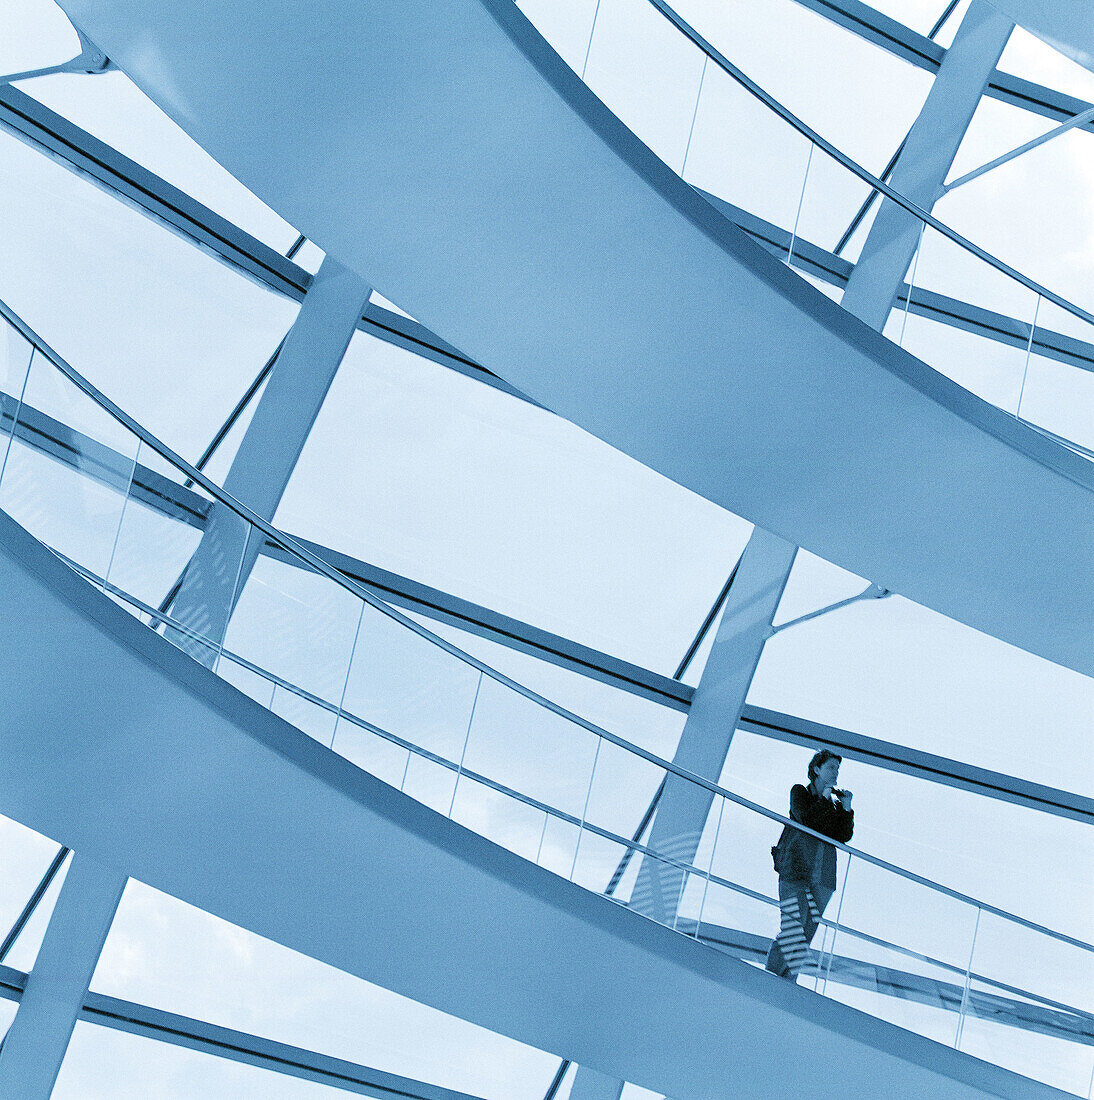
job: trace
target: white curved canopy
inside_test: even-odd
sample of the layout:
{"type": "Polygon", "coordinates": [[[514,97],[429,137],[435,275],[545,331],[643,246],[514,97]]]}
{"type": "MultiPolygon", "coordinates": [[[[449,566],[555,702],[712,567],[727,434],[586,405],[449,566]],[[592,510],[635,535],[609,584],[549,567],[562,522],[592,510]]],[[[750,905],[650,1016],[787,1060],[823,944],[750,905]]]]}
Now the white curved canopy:
{"type": "Polygon", "coordinates": [[[67,12],[158,104],[235,175],[313,240],[446,338],[552,409],[687,487],[860,575],[988,633],[1081,672],[1094,673],[1094,474],[1089,464],[977,399],[864,326],[755,246],[663,165],[580,83],[508,0],[456,0],[447,4],[359,0],[303,6],[284,0],[228,6],[188,0],[63,0],[67,12]]]}

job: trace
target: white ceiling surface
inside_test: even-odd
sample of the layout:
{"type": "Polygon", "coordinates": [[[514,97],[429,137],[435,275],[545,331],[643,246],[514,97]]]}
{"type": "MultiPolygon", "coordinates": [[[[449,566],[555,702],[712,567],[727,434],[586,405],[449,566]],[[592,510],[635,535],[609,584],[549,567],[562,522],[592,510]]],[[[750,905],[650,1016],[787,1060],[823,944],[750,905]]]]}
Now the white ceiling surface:
{"type": "Polygon", "coordinates": [[[1088,69],[1094,69],[1094,7],[1079,0],[989,0],[993,5],[1012,19],[1015,23],[1034,34],[1057,50],[1088,69]]]}
{"type": "Polygon", "coordinates": [[[1094,543],[1086,465],[1004,423],[860,325],[745,241],[632,140],[512,9],[469,2],[445,8],[357,4],[310,14],[305,28],[295,5],[271,2],[255,13],[183,2],[149,8],[136,0],[70,0],[68,13],[189,133],[285,217],[430,326],[552,408],[700,494],[930,607],[1078,670],[1094,670],[1094,579],[1086,568],[1094,543]],[[1010,433],[1017,447],[1002,442],[973,421],[1010,433]],[[528,61],[528,51],[551,76],[547,81],[528,61]],[[340,74],[334,83],[314,80],[323,71],[340,74]],[[559,87],[580,106],[580,114],[561,99],[559,87]]]}

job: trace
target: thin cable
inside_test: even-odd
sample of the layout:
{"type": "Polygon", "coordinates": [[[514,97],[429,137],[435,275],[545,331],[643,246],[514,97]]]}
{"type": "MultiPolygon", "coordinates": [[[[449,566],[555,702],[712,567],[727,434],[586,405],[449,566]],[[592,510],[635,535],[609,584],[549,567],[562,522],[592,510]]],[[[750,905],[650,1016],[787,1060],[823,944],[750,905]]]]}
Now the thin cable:
{"type": "Polygon", "coordinates": [[[828,951],[828,960],[823,982],[820,992],[825,995],[830,975],[836,939],[840,928],[842,911],[852,859],[848,858],[846,863],[839,903],[837,909],[835,924],[831,926],[831,945],[828,951]]]}
{"type": "Polygon", "coordinates": [[[960,1009],[959,1019],[954,1044],[954,1049],[960,1049],[960,1043],[962,1038],[965,1019],[967,1013],[971,984],[972,967],[982,910],[978,907],[971,944],[969,960],[965,973],[965,979],[960,1009]]]}
{"type": "MultiPolygon", "coordinates": [[[[640,843],[643,835],[649,826],[660,800],[664,793],[667,782],[667,775],[662,779],[639,824],[632,837],[632,844],[640,843]]],[[[634,848],[626,848],[604,892],[606,896],[613,896],[634,854],[634,848]]]]}
{"type": "Polygon", "coordinates": [[[18,426],[31,369],[34,362],[35,355],[39,353],[37,346],[31,343],[31,352],[14,412],[12,416],[12,423],[4,456],[3,462],[0,466],[0,483],[2,483],[8,461],[14,442],[16,430],[18,426]]]}
{"type": "Polygon", "coordinates": [[[361,607],[350,652],[346,673],[340,697],[331,740],[329,747],[333,750],[339,722],[342,716],[351,671],[355,655],[366,605],[361,600],[361,607]]]}
{"type": "Polygon", "coordinates": [[[134,480],[141,449],[144,445],[142,441],[138,441],[138,446],[131,465],[127,485],[123,499],[123,503],[106,569],[103,574],[105,594],[105,584],[109,582],[116,553],[129,502],[131,498],[134,480]]]}
{"type": "Polygon", "coordinates": [[[591,27],[585,56],[581,73],[581,80],[585,80],[587,68],[600,7],[601,0],[597,0],[591,27]]]}
{"type": "Polygon", "coordinates": [[[50,885],[60,870],[71,849],[62,846],[47,869],[39,883],[0,946],[0,963],[4,960],[40,903],[50,885]]]}
{"type": "Polygon", "coordinates": [[[581,841],[585,830],[589,804],[593,787],[601,747],[604,743],[602,738],[598,738],[590,775],[590,779],[583,808],[571,871],[569,876],[570,882],[574,879],[581,841]]]}
{"type": "Polygon", "coordinates": [[[682,678],[695,656],[711,626],[724,605],[737,574],[740,564],[740,556],[720,592],[672,678],[678,681],[682,678]]]}
{"type": "Polygon", "coordinates": [[[905,304],[898,344],[902,348],[904,340],[913,291],[916,279],[919,259],[921,255],[923,239],[926,226],[921,222],[919,237],[914,255],[905,304]]]}
{"type": "Polygon", "coordinates": [[[480,669],[474,697],[470,713],[460,758],[458,764],[450,806],[447,817],[451,818],[453,814],[455,801],[458,790],[458,784],[463,773],[466,754],[483,680],[483,674],[480,669]]]}
{"type": "Polygon", "coordinates": [[[682,164],[679,175],[683,179],[685,175],[686,167],[692,141],[706,73],[709,61],[709,57],[704,53],[704,60],[689,132],[682,164]]]}
{"type": "Polygon", "coordinates": [[[1015,415],[1017,419],[1021,419],[1021,407],[1027,380],[1031,356],[1031,352],[1035,334],[1041,301],[1041,296],[1039,295],[1037,301],[1033,320],[1027,345],[1027,351],[1021,385],[1019,398],[1015,415]]]}
{"type": "Polygon", "coordinates": [[[786,266],[792,266],[792,262],[794,247],[797,240],[799,224],[815,145],[810,143],[806,166],[803,181],[787,255],[786,266]]]}

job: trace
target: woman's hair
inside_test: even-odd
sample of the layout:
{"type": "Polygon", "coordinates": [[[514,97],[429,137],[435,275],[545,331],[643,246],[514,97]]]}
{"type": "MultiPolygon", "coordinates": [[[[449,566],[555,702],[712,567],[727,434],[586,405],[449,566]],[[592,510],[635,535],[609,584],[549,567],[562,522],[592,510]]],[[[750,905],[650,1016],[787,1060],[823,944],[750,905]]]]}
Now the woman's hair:
{"type": "Polygon", "coordinates": [[[811,783],[815,780],[817,773],[822,766],[827,762],[834,759],[838,762],[842,763],[842,757],[828,749],[823,749],[816,753],[809,762],[808,769],[808,778],[811,783]]]}

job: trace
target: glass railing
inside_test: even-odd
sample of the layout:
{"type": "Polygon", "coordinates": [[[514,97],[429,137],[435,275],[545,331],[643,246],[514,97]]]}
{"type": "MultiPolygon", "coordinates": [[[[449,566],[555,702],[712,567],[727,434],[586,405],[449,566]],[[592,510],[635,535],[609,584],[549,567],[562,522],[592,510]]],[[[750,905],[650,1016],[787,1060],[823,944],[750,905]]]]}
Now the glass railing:
{"type": "MultiPolygon", "coordinates": [[[[689,184],[733,208],[726,211],[796,271],[837,302],[842,302],[851,265],[819,244],[833,248],[871,193],[901,207],[899,242],[886,241],[885,254],[906,248],[910,261],[905,271],[879,276],[880,283],[904,277],[883,331],[887,337],[967,390],[1083,456],[1094,459],[1094,316],[983,250],[904,197],[822,137],[750,79],[663,0],[609,0],[588,6],[587,37],[577,49],[575,23],[548,19],[542,28],[589,86],[622,121],[689,184]]],[[[851,251],[860,246],[881,207],[877,203],[851,239],[851,251]]]]}
{"type": "MultiPolygon", "coordinates": [[[[779,925],[768,849],[788,819],[680,768],[534,693],[395,611],[249,511],[134,422],[3,308],[0,441],[0,507],[127,611],[275,713],[387,783],[529,860],[688,935],[758,961],[739,945],[768,941],[779,925]],[[649,834],[641,812],[663,786],[662,800],[689,800],[696,827],[687,838],[649,834]]],[[[840,882],[802,973],[817,992],[1080,1095],[1088,1093],[1094,1062],[1094,947],[840,845],[840,882]]]]}

